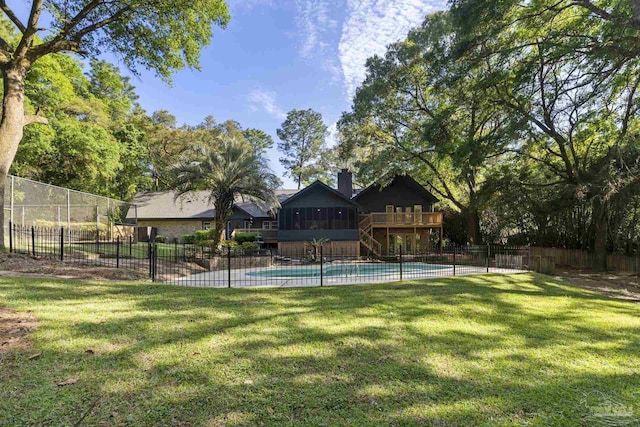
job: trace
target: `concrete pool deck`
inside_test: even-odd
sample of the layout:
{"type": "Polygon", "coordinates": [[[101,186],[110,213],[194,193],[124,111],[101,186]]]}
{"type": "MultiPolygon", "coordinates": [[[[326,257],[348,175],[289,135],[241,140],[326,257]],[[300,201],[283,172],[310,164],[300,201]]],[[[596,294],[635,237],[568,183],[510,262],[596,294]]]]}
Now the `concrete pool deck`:
{"type": "MultiPolygon", "coordinates": [[[[320,277],[263,277],[255,274],[276,269],[272,267],[265,268],[238,269],[213,271],[195,274],[177,279],[167,281],[166,283],[183,286],[222,288],[229,287],[229,279],[233,288],[260,287],[318,287],[322,284],[320,277]]],[[[416,271],[404,271],[402,275],[402,281],[432,279],[457,276],[464,276],[482,274],[506,274],[525,273],[526,270],[519,269],[490,267],[487,273],[487,267],[459,265],[455,265],[455,275],[453,265],[429,264],[437,268],[432,270],[416,271]]],[[[388,283],[401,281],[399,272],[380,272],[379,274],[357,275],[323,276],[322,286],[333,286],[363,284],[388,283]]],[[[286,267],[278,266],[278,270],[286,269],[286,267]]],[[[296,266],[290,269],[295,270],[296,266]]]]}

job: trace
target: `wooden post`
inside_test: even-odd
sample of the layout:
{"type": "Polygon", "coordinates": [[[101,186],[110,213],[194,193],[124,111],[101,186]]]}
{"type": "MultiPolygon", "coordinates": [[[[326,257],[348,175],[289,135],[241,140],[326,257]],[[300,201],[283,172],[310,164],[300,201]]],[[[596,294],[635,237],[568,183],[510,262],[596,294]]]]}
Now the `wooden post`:
{"type": "Polygon", "coordinates": [[[119,268],[120,260],[120,237],[118,234],[116,241],[116,268],[119,268]]]}

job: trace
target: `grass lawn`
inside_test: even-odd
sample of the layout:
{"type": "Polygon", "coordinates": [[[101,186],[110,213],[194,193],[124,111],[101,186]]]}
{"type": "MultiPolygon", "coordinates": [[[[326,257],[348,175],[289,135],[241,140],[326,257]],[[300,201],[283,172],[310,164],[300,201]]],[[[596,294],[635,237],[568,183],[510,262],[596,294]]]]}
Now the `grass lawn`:
{"type": "Polygon", "coordinates": [[[0,278],[0,305],[31,313],[40,321],[30,349],[0,355],[0,425],[74,425],[83,418],[83,425],[380,425],[596,425],[611,421],[640,425],[640,305],[618,301],[537,275],[523,274],[510,276],[491,275],[396,284],[297,289],[192,289],[162,285],[0,278]],[[56,385],[72,377],[78,380],[74,385],[56,385]],[[41,352],[42,356],[29,360],[28,356],[41,352]]]}
{"type": "MultiPolygon", "coordinates": [[[[110,255],[115,257],[117,253],[117,245],[112,242],[102,242],[98,245],[94,242],[86,242],[84,243],[65,244],[65,251],[71,250],[77,252],[89,254],[95,254],[98,250],[102,254],[110,255]]],[[[123,258],[129,257],[134,258],[148,259],[149,255],[149,250],[148,243],[144,242],[140,242],[129,245],[128,241],[122,241],[120,247],[120,256],[123,258]]],[[[177,250],[178,257],[182,257],[184,249],[182,245],[176,245],[169,243],[156,243],[156,247],[158,251],[158,256],[167,258],[173,257],[177,250]]],[[[186,249],[188,255],[195,249],[191,246],[186,249]]]]}

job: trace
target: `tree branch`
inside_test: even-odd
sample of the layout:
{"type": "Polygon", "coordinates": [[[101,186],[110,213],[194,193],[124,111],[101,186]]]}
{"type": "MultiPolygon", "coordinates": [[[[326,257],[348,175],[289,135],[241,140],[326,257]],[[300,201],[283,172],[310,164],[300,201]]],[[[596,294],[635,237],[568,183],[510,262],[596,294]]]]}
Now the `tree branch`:
{"type": "Polygon", "coordinates": [[[17,60],[25,57],[29,49],[32,47],[35,36],[38,29],[37,26],[42,9],[43,0],[33,0],[27,26],[19,43],[15,51],[17,60]]]}
{"type": "Polygon", "coordinates": [[[12,9],[8,7],[5,0],[1,0],[0,3],[0,8],[20,31],[20,32],[24,34],[26,30],[26,27],[15,14],[12,10],[12,9]]]}
{"type": "Polygon", "coordinates": [[[49,122],[47,118],[39,115],[25,115],[24,120],[24,126],[35,123],[44,124],[49,124],[49,122]]]}
{"type": "Polygon", "coordinates": [[[626,26],[630,24],[635,27],[640,28],[640,17],[636,15],[636,10],[633,10],[634,14],[634,18],[631,22],[621,17],[608,12],[605,10],[597,6],[590,1],[586,0],[574,0],[573,5],[577,6],[582,7],[588,10],[592,13],[604,19],[613,23],[626,26]]]}

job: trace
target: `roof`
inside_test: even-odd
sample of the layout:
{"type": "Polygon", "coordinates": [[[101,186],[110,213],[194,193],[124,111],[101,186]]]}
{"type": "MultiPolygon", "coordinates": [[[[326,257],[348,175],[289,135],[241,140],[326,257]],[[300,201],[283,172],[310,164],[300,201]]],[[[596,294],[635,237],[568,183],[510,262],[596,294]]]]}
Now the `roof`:
{"type": "MultiPolygon", "coordinates": [[[[403,180],[405,184],[406,184],[414,188],[417,192],[421,193],[425,197],[432,200],[433,204],[439,201],[435,196],[413,178],[409,175],[396,175],[391,181],[388,185],[390,185],[398,180],[403,180]]],[[[356,200],[361,196],[370,192],[375,191],[380,191],[384,188],[379,183],[375,182],[353,196],[353,199],[356,200]]]]}
{"type": "Polygon", "coordinates": [[[329,192],[343,200],[357,207],[358,207],[357,203],[353,200],[345,196],[337,190],[330,187],[324,183],[318,180],[316,181],[294,194],[289,197],[283,202],[280,204],[286,204],[316,189],[322,189],[329,192]]]}
{"type": "MultiPolygon", "coordinates": [[[[136,194],[132,202],[133,206],[127,214],[127,218],[136,218],[135,210],[137,206],[137,219],[211,219],[215,213],[214,204],[209,202],[210,191],[196,191],[187,193],[176,199],[177,191],[150,191],[136,194]]],[[[243,200],[240,196],[236,202],[235,207],[247,213],[250,218],[270,217],[269,211],[252,202],[243,200]]],[[[299,191],[298,190],[282,189],[274,191],[280,203],[299,191]]]]}

